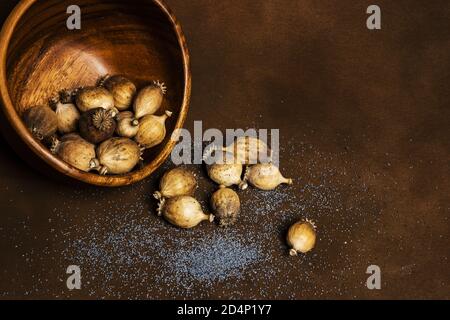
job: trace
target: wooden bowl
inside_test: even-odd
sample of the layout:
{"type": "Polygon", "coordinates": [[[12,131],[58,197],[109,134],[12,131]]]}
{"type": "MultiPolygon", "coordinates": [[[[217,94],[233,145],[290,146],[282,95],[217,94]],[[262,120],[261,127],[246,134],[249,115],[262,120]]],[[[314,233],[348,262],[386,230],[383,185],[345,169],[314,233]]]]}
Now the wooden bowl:
{"type": "Polygon", "coordinates": [[[185,39],[180,26],[169,9],[159,0],[77,0],[76,4],[81,8],[81,30],[68,30],[66,22],[69,15],[66,10],[74,2],[63,0],[22,0],[9,16],[3,27],[0,37],[0,90],[2,105],[7,123],[13,129],[9,131],[18,135],[20,142],[8,135],[7,139],[13,147],[21,142],[44,162],[49,169],[86,183],[102,186],[120,186],[132,184],[148,176],[164,162],[170,154],[175,143],[169,138],[174,129],[182,127],[187,114],[190,97],[191,79],[189,56],[185,39]],[[94,85],[100,76],[106,74],[122,74],[134,81],[138,88],[154,80],[161,80],[167,85],[168,90],[163,107],[158,114],[163,114],[164,110],[170,109],[174,113],[167,123],[167,137],[161,145],[146,152],[141,168],[126,175],[112,176],[101,176],[97,174],[82,172],[54,156],[44,145],[34,139],[22,122],[22,114],[26,109],[36,105],[47,103],[48,99],[64,88],[71,89],[81,86],[94,85]]]}

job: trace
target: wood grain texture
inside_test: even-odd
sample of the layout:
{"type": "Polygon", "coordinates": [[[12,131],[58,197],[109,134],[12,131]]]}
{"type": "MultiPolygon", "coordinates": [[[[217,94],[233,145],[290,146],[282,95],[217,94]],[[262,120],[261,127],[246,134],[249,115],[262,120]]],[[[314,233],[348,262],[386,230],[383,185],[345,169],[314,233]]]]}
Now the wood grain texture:
{"type": "Polygon", "coordinates": [[[111,0],[107,1],[91,0],[81,0],[77,2],[82,12],[82,30],[68,30],[66,26],[67,7],[73,3],[69,1],[51,0],[22,0],[10,15],[3,27],[0,40],[0,89],[4,112],[7,120],[17,134],[33,152],[58,172],[87,183],[103,186],[119,186],[131,184],[148,176],[168,157],[174,145],[170,138],[170,133],[176,128],[182,128],[187,112],[190,98],[191,80],[189,55],[185,39],[180,26],[168,8],[158,0],[111,0]],[[124,74],[140,87],[154,80],[164,81],[169,89],[162,110],[170,109],[176,116],[167,122],[168,135],[163,143],[145,154],[145,164],[142,169],[122,176],[102,176],[82,172],[56,158],[42,145],[34,140],[21,121],[21,115],[27,108],[47,103],[48,99],[62,89],[71,89],[81,86],[94,85],[100,76],[107,74],[124,74]]]}

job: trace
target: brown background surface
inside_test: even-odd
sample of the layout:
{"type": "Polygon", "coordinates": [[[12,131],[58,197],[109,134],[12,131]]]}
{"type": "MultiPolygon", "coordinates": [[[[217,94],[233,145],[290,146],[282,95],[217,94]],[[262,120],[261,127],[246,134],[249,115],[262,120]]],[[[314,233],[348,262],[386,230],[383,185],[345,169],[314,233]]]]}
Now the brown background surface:
{"type": "MultiPolygon", "coordinates": [[[[131,187],[113,190],[60,184],[36,172],[17,157],[4,140],[0,140],[0,297],[13,298],[317,298],[450,298],[449,231],[450,116],[449,99],[450,6],[448,1],[376,1],[382,9],[382,31],[368,31],[365,25],[365,9],[374,1],[255,1],[169,0],[169,4],[184,28],[192,55],[193,89],[191,108],[186,127],[192,129],[194,120],[203,120],[203,128],[280,128],[282,172],[296,179],[295,185],[267,193],[249,190],[241,194],[243,210],[239,225],[227,231],[205,224],[192,231],[180,232],[153,216],[155,204],[150,195],[162,170],[146,181],[131,187]],[[248,258],[255,263],[238,263],[221,277],[195,278],[186,289],[186,279],[178,281],[174,273],[186,274],[183,267],[166,266],[164,259],[184,250],[191,252],[193,242],[225,234],[236,243],[248,242],[246,249],[257,243],[263,259],[248,258]],[[304,217],[315,219],[320,240],[313,254],[293,259],[287,256],[283,236],[291,222],[304,217]],[[70,292],[65,287],[65,268],[70,264],[80,264],[83,274],[83,290],[70,292]],[[382,290],[369,291],[365,286],[367,265],[379,265],[382,272],[382,290]],[[105,244],[102,235],[113,235],[115,240],[105,244]],[[131,262],[119,259],[132,255],[131,262]],[[157,255],[158,251],[167,251],[168,255],[157,255]]],[[[203,179],[198,194],[203,204],[215,186],[203,179]]],[[[0,15],[2,22],[16,1],[1,0],[0,15]]]]}

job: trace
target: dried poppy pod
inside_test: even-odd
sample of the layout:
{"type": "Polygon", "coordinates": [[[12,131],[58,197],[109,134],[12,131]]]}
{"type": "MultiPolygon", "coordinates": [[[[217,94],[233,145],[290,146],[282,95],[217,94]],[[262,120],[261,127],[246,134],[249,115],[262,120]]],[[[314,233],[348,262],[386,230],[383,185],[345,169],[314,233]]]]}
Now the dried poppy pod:
{"type": "Polygon", "coordinates": [[[220,150],[234,155],[236,161],[244,165],[248,165],[260,163],[266,163],[272,161],[272,152],[265,142],[255,137],[247,136],[243,136],[238,138],[230,145],[226,147],[220,147],[214,146],[209,149],[205,153],[204,159],[208,158],[214,151],[220,150]]]}
{"type": "Polygon", "coordinates": [[[128,79],[120,75],[113,76],[105,76],[99,81],[99,85],[105,87],[112,95],[114,99],[114,105],[119,111],[123,111],[127,109],[132,105],[133,99],[135,95],[137,90],[135,85],[128,79]]]}
{"type": "Polygon", "coordinates": [[[160,116],[148,115],[140,119],[140,122],[138,132],[134,139],[140,145],[145,148],[151,148],[162,143],[166,135],[166,128],[165,124],[167,119],[172,116],[172,112],[166,110],[165,115],[160,116]]]}
{"type": "Polygon", "coordinates": [[[139,119],[145,116],[155,114],[160,108],[162,104],[164,96],[167,90],[165,84],[159,81],[154,81],[151,85],[147,86],[140,90],[134,102],[133,106],[136,117],[139,119]]]}
{"type": "Polygon", "coordinates": [[[171,170],[165,173],[161,179],[159,186],[160,186],[160,190],[155,192],[153,196],[158,200],[162,201],[162,199],[171,198],[178,196],[192,196],[197,188],[197,179],[195,175],[190,171],[180,167],[171,170]]]}
{"type": "Polygon", "coordinates": [[[115,109],[114,97],[108,90],[102,87],[84,87],[76,90],[76,104],[78,108],[81,112],[86,112],[92,109],[102,108],[106,110],[115,109]]]}
{"type": "Polygon", "coordinates": [[[235,223],[240,212],[240,201],[239,197],[237,193],[231,189],[221,186],[212,196],[210,202],[215,216],[218,221],[219,225],[224,227],[232,225],[235,223]]]}
{"type": "Polygon", "coordinates": [[[139,122],[140,121],[135,118],[133,113],[129,111],[124,111],[119,113],[116,117],[117,126],[116,127],[116,133],[120,136],[128,138],[132,138],[135,137],[139,129],[139,122]]]}
{"type": "Polygon", "coordinates": [[[35,138],[39,140],[42,140],[55,134],[58,128],[58,119],[56,114],[50,107],[46,106],[36,106],[26,110],[23,115],[23,119],[26,126],[35,138]]]}
{"type": "Polygon", "coordinates": [[[203,221],[207,221],[214,222],[214,215],[210,214],[204,213],[199,202],[195,198],[188,196],[178,196],[168,199],[163,199],[160,203],[158,209],[158,215],[162,215],[167,221],[176,226],[187,229],[192,228],[196,226],[203,221]]]}
{"type": "Polygon", "coordinates": [[[316,241],[316,227],[313,222],[308,220],[304,221],[302,220],[292,225],[289,229],[287,236],[287,242],[290,248],[291,248],[289,252],[291,256],[295,256],[299,253],[306,253],[310,251],[314,248],[316,241]]]}
{"type": "Polygon", "coordinates": [[[245,190],[248,186],[247,182],[248,182],[255,187],[262,190],[273,190],[277,188],[280,184],[293,184],[293,180],[283,177],[278,168],[278,167],[271,163],[266,163],[262,164],[258,164],[253,166],[246,167],[246,172],[244,178],[244,182],[240,186],[240,190],[245,190]]]}
{"type": "Polygon", "coordinates": [[[116,123],[114,119],[114,112],[111,110],[106,110],[102,108],[95,108],[97,109],[92,109],[82,114],[79,121],[79,128],[80,134],[83,138],[92,143],[97,144],[102,142],[112,137],[115,131],[116,127],[116,123]]]}
{"type": "Polygon", "coordinates": [[[76,168],[82,171],[88,172],[94,169],[94,166],[92,165],[92,161],[96,156],[95,150],[95,146],[82,138],[77,134],[72,133],[64,136],[59,140],[54,138],[51,150],[51,152],[56,155],[61,159],[76,168]]]}
{"type": "Polygon", "coordinates": [[[101,175],[112,174],[124,174],[130,172],[138,163],[141,159],[142,151],[138,145],[132,139],[115,137],[105,141],[96,149],[97,158],[93,160],[91,166],[96,168],[96,169],[101,175]]]}
{"type": "Polygon", "coordinates": [[[64,102],[59,98],[54,98],[50,100],[50,105],[53,109],[57,115],[58,127],[58,131],[62,134],[67,134],[76,131],[78,126],[78,122],[80,118],[80,114],[77,108],[73,103],[69,102],[64,102]]]}
{"type": "Polygon", "coordinates": [[[222,152],[222,156],[213,163],[206,166],[208,175],[214,182],[222,186],[228,187],[234,185],[239,185],[243,183],[242,179],[241,179],[243,171],[243,165],[235,160],[234,156],[231,154],[226,152],[222,152]]]}
{"type": "Polygon", "coordinates": [[[233,144],[225,149],[229,152],[233,152],[237,160],[243,164],[255,164],[266,161],[271,160],[272,152],[269,148],[265,142],[260,139],[253,137],[247,136],[237,138],[233,144]]]}

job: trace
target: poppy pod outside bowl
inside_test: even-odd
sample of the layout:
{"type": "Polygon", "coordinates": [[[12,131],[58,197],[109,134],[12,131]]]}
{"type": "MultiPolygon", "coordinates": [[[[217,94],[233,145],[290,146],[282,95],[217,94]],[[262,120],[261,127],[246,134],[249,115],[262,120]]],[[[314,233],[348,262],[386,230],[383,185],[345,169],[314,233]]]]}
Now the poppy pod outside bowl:
{"type": "Polygon", "coordinates": [[[66,23],[69,16],[67,8],[72,5],[72,1],[60,0],[22,0],[11,13],[3,26],[0,37],[0,84],[1,106],[3,110],[1,129],[11,146],[25,158],[49,174],[100,186],[120,186],[132,184],[150,175],[168,158],[175,144],[171,139],[171,132],[183,126],[189,106],[191,83],[189,55],[185,39],[180,26],[167,6],[159,0],[79,0],[75,3],[81,8],[81,29],[69,30],[66,23]],[[95,85],[99,78],[107,74],[121,74],[133,81],[138,89],[157,80],[165,82],[167,89],[163,104],[156,115],[162,115],[170,109],[172,117],[167,120],[167,136],[159,146],[146,150],[141,166],[129,173],[120,175],[102,175],[81,171],[61,160],[39,141],[35,139],[22,120],[24,112],[31,107],[48,104],[49,100],[63,89],[72,90],[79,87],[95,85]]]}

